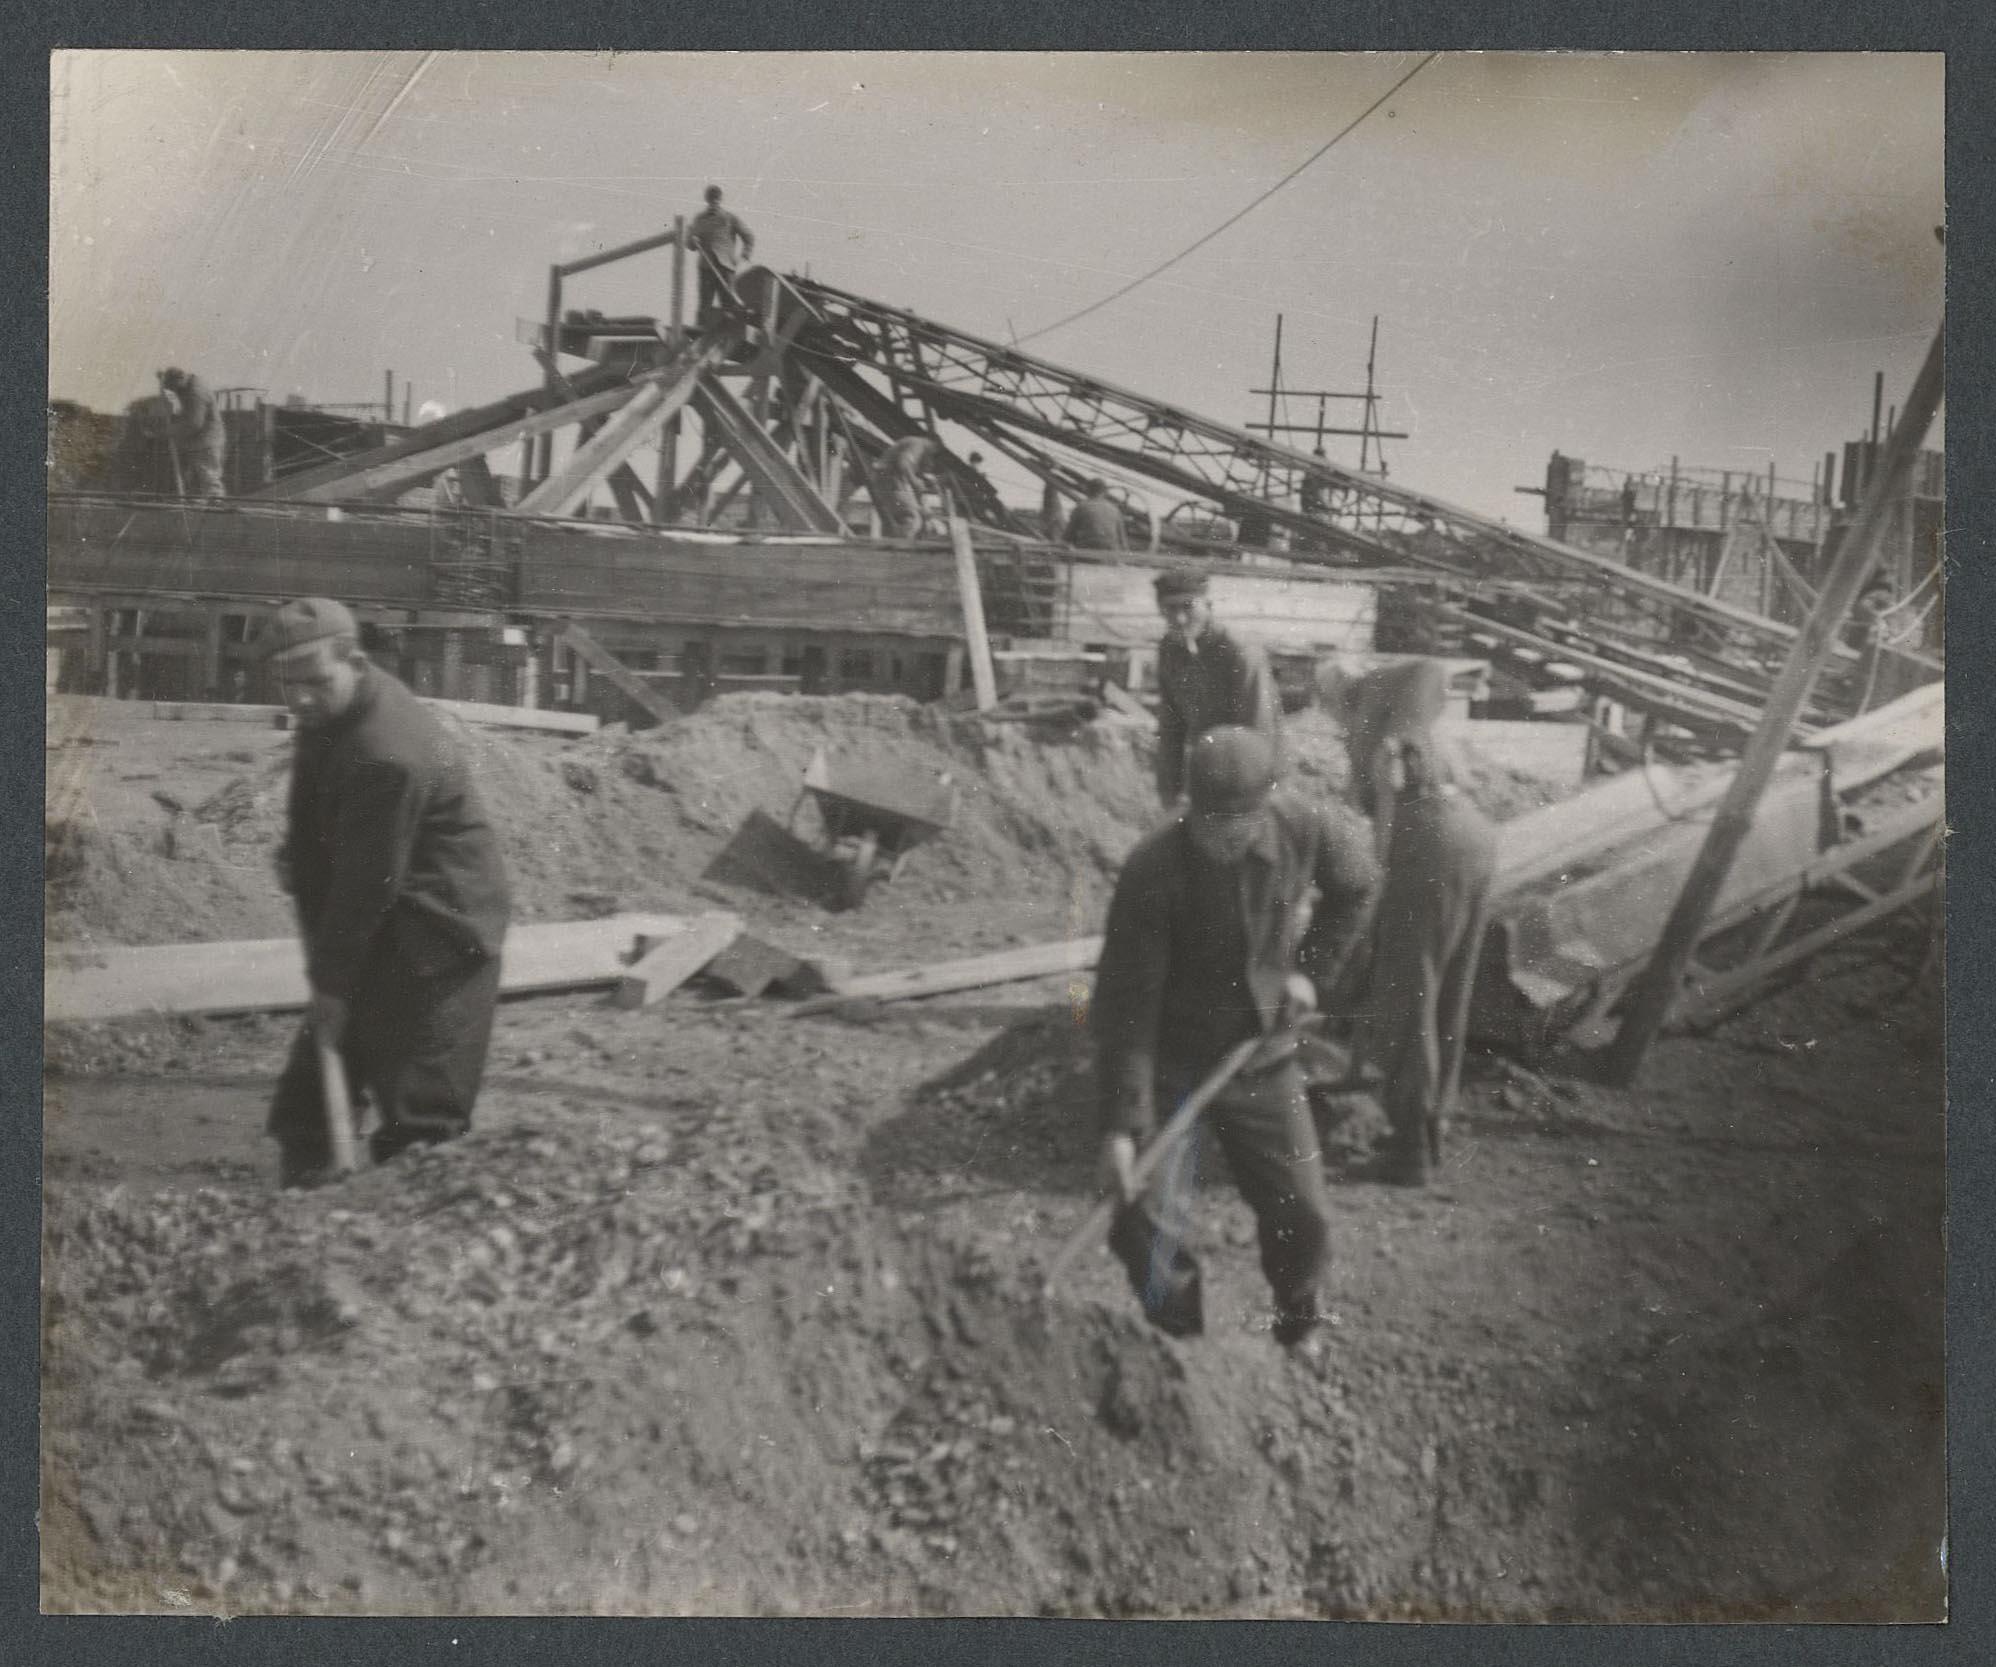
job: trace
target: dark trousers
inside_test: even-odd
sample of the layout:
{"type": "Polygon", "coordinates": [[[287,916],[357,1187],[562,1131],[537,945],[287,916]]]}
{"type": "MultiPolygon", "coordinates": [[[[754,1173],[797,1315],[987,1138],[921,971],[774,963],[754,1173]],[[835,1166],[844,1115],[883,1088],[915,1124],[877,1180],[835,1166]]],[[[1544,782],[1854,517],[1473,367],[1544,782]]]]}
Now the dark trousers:
{"type": "Polygon", "coordinates": [[[733,272],[723,269],[703,252],[697,262],[697,305],[696,318],[718,307],[735,304],[736,299],[733,293],[733,272]]]}
{"type": "Polygon", "coordinates": [[[1397,1146],[1411,1151],[1425,1144],[1430,1159],[1439,1159],[1441,1136],[1457,1092],[1467,1040],[1471,1000],[1487,924],[1497,856],[1494,829],[1463,800],[1449,795],[1402,798],[1395,807],[1384,881],[1375,917],[1368,1049],[1384,1073],[1383,1105],[1397,1146]]]}
{"type": "MultiPolygon", "coordinates": [[[[1153,1174],[1140,1205],[1148,1232],[1134,1241],[1126,1222],[1118,1244],[1149,1311],[1174,1281],[1182,1283],[1191,1265],[1183,1246],[1190,1234],[1198,1178],[1216,1143],[1241,1194],[1256,1214],[1261,1265],[1273,1293],[1278,1323],[1302,1324],[1318,1317],[1323,1277],[1328,1264],[1329,1210],[1317,1135],[1306,1101],[1300,1069],[1291,1061],[1249,1080],[1236,1079],[1153,1174]],[[1149,1265],[1139,1276],[1140,1259],[1149,1265]]],[[[1165,1068],[1159,1072],[1157,1104],[1167,1116],[1197,1084],[1197,1074],[1165,1068]]]]}
{"type": "MultiPolygon", "coordinates": [[[[353,998],[340,1050],[357,1110],[363,1097],[374,1106],[379,1122],[370,1144],[378,1162],[412,1145],[447,1140],[467,1130],[485,1066],[499,984],[499,959],[483,958],[468,969],[423,977],[384,953],[371,958],[353,998]]],[[[281,1073],[266,1127],[285,1150],[287,1162],[301,1166],[325,1162],[330,1155],[316,1049],[310,1034],[301,1032],[281,1073]]]]}

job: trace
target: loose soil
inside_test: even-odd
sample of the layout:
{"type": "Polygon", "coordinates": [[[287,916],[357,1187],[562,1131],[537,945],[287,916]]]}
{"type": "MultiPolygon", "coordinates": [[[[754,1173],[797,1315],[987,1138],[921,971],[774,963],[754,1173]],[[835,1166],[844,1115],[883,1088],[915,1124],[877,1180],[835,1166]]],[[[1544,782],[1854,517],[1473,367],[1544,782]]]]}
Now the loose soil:
{"type": "MultiPolygon", "coordinates": [[[[581,995],[505,1003],[474,1134],[309,1195],[273,1193],[260,1113],[296,1019],[152,1020],[51,1031],[45,1126],[43,1604],[64,1610],[1190,1615],[1554,1618],[1934,1619],[1942,1612],[1941,1024],[1924,938],[1909,922],[1819,959],[1802,980],[1706,1035],[1665,1040],[1635,1092],[1592,1085],[1573,1062],[1476,1061],[1440,1183],[1412,1194],[1357,1180],[1377,1109],[1354,1099],[1326,1145],[1335,1203],[1332,1350],[1315,1373],[1272,1344],[1247,1212],[1221,1179],[1202,1200],[1209,1334],[1181,1343],[1147,1330],[1106,1254],[1045,1296],[1039,1271],[1089,1202],[1088,1051],[1058,981],[840,1017],[788,1017],[777,1004],[714,1008],[693,988],[637,1013],[581,995]]],[[[726,899],[774,942],[847,954],[868,970],[1097,929],[1113,867],[1154,812],[1142,729],[996,732],[896,702],[731,699],[662,733],[471,738],[514,862],[523,919],[726,899]],[[701,879],[749,810],[783,816],[816,745],[953,773],[964,800],[957,824],[857,911],[838,914],[701,879]]],[[[129,942],[283,934],[290,923],[267,870],[288,741],[244,723],[162,723],[79,702],[51,722],[51,937],[129,942]]],[[[1337,782],[1336,746],[1305,720],[1298,772],[1314,790],[1337,782]]],[[[1486,761],[1476,788],[1499,813],[1529,803],[1534,789],[1486,761]]]]}

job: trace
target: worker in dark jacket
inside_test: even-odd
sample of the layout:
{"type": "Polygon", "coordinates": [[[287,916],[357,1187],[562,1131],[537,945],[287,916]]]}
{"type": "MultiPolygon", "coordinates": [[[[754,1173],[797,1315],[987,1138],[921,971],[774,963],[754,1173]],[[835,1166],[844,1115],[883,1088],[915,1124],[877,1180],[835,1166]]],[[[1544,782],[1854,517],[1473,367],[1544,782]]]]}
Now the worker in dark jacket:
{"type": "Polygon", "coordinates": [[[158,373],[161,386],[173,399],[174,411],[169,431],[177,459],[182,495],[196,497],[224,496],[225,424],[219,405],[201,378],[176,366],[158,373]]]}
{"type": "Polygon", "coordinates": [[[1106,482],[1098,478],[1088,482],[1087,496],[1078,503],[1070,515],[1065,528],[1064,541],[1073,548],[1123,551],[1128,548],[1122,506],[1111,496],[1106,482]]]}
{"type": "Polygon", "coordinates": [[[1164,572],[1155,582],[1158,605],[1168,627],[1158,653],[1159,725],[1155,770],[1160,798],[1168,807],[1176,802],[1184,788],[1186,751],[1202,732],[1220,725],[1243,726],[1264,734],[1274,747],[1278,770],[1281,762],[1280,701],[1265,653],[1255,644],[1214,620],[1205,573],[1189,568],[1164,572]]]}
{"type": "Polygon", "coordinates": [[[1097,1058],[1104,1180],[1123,1201],[1111,1239],[1152,1322],[1178,1335],[1200,1330],[1198,1267],[1184,1246],[1205,1135],[1216,1137],[1237,1185],[1257,1217],[1262,1267],[1274,1294],[1276,1340],[1291,1346],[1309,1337],[1321,1320],[1320,1287],[1327,1260],[1328,1211],[1317,1138],[1293,1052],[1274,1049],[1255,1074],[1236,1077],[1139,1194],[1132,1177],[1136,1146],[1237,1044],[1280,1032],[1326,998],[1363,930],[1377,871],[1362,822],[1342,806],[1314,807],[1274,790],[1275,748],[1260,732],[1228,725],[1201,734],[1189,759],[1190,809],[1137,844],[1119,876],[1110,908],[1090,1011],[1097,1058]]]}
{"type": "Polygon", "coordinates": [[[718,185],[708,185],[704,194],[706,207],[687,224],[685,241],[697,257],[697,316],[706,315],[712,308],[734,301],[733,285],[738,267],[752,258],[755,240],[752,232],[738,216],[722,207],[723,190],[718,185]]]}
{"type": "Polygon", "coordinates": [[[339,1048],[357,1101],[370,1098],[378,1117],[371,1150],[377,1163],[414,1144],[451,1139],[469,1126],[489,1043],[510,900],[498,842],[461,751],[404,684],[366,661],[352,614],[335,600],[307,599],[286,604],[274,616],[265,643],[298,731],[279,874],[296,903],[310,988],[308,1020],[279,1080],[267,1127],[279,1144],[282,1183],[307,1186],[322,1177],[329,1150],[314,1041],[321,1036],[339,1048]]]}

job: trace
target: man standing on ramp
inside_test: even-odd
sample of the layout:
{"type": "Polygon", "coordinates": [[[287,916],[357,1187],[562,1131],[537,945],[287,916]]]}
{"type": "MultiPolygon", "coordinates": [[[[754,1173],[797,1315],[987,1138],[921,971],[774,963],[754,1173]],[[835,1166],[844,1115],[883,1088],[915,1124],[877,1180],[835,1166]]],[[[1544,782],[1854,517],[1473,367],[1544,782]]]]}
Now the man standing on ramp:
{"type": "Polygon", "coordinates": [[[296,903],[311,993],[308,1020],[279,1079],[267,1127],[279,1144],[281,1185],[309,1187],[327,1178],[331,1151],[319,1066],[320,1046],[336,1049],[356,1093],[370,1098],[378,1115],[371,1153],[378,1163],[413,1145],[447,1140],[468,1128],[489,1045],[510,898],[499,845],[461,751],[408,688],[361,653],[355,617],[338,601],[312,597],[283,605],[263,640],[298,732],[278,875],[296,903]]]}
{"type": "Polygon", "coordinates": [[[686,241],[697,257],[697,318],[703,318],[714,308],[735,303],[734,280],[738,268],[753,258],[754,234],[736,214],[722,207],[723,191],[718,185],[709,185],[705,191],[705,208],[686,226],[686,241]]]}
{"type": "Polygon", "coordinates": [[[1217,1138],[1236,1183],[1257,1217],[1262,1267],[1274,1295],[1276,1341],[1293,1347],[1312,1337],[1322,1318],[1320,1287],[1328,1256],[1328,1208],[1318,1143],[1288,1032],[1320,1004],[1362,932],[1377,871],[1363,824],[1344,806],[1314,807],[1273,790],[1278,764],[1267,736],[1236,725],[1204,731],[1190,748],[1188,812],[1138,843],[1120,874],[1111,903],[1091,1008],[1097,1059],[1104,1178],[1123,1201],[1110,1238],[1152,1323],[1178,1336],[1202,1330],[1199,1269],[1185,1246],[1205,1135],[1217,1138]],[[1243,1042],[1269,1039],[1213,1101],[1206,1115],[1138,1188],[1135,1146],[1243,1042]]]}

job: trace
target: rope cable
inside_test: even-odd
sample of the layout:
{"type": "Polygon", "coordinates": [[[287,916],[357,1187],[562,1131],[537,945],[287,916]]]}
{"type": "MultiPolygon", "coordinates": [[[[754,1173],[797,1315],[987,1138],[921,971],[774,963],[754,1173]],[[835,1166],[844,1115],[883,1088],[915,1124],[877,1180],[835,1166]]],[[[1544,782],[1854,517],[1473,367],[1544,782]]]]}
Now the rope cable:
{"type": "Polygon", "coordinates": [[[1172,256],[1098,300],[1050,324],[1016,338],[1015,345],[1030,342],[1073,323],[1113,303],[1174,266],[1222,234],[1301,175],[1395,95],[1441,54],[1432,51],[1301,163],[1221,223],[1172,256]]]}

